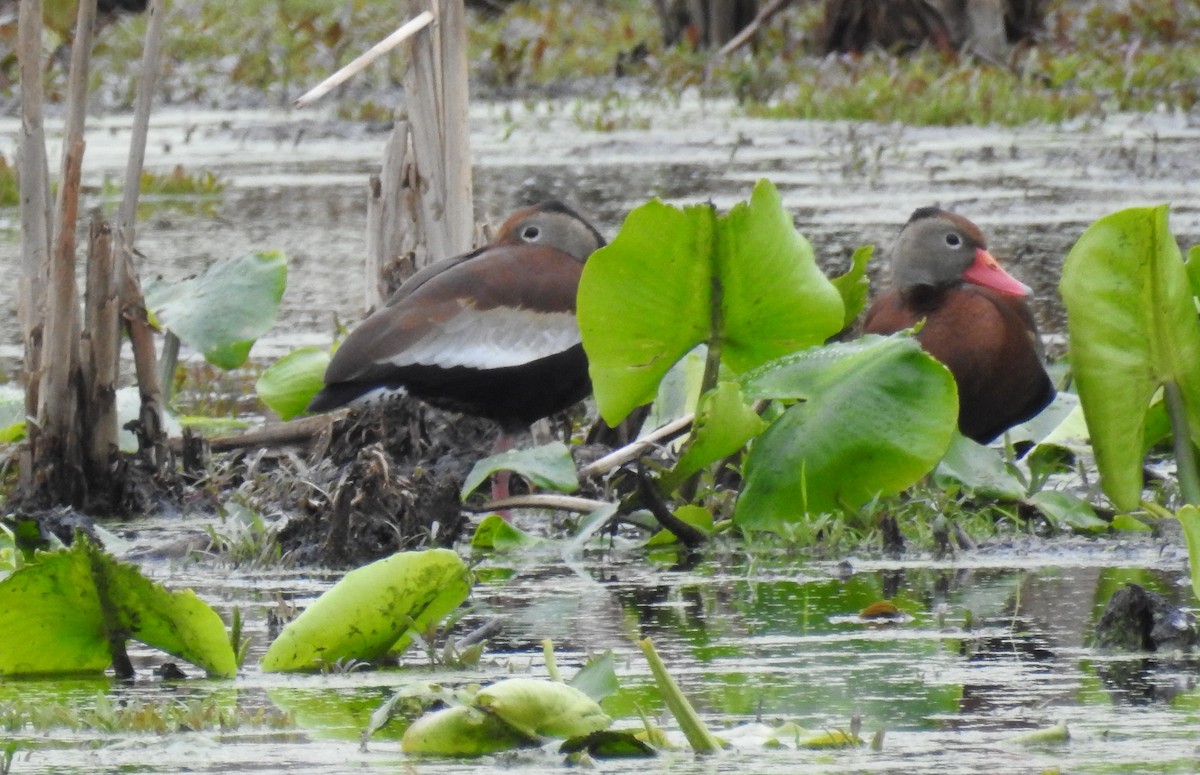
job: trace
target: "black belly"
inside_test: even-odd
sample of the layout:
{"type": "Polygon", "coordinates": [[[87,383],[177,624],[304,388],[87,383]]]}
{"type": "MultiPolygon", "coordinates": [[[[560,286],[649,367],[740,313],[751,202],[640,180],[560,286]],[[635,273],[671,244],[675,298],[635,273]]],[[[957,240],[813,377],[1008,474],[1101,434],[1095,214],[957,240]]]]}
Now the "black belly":
{"type": "Polygon", "coordinates": [[[570,407],[591,393],[586,356],[580,344],[563,352],[516,366],[488,369],[412,365],[393,369],[386,377],[373,382],[339,383],[325,387],[323,400],[309,408],[320,410],[350,403],[361,396],[381,388],[401,389],[437,407],[495,420],[506,429],[515,430],[570,407]]]}

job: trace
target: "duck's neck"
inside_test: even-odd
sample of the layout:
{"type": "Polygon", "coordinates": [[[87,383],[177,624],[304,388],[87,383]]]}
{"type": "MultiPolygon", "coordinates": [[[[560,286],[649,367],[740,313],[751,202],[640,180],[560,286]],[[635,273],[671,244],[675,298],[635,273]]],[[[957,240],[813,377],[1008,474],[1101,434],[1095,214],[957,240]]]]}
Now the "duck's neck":
{"type": "Polygon", "coordinates": [[[952,283],[936,285],[922,284],[910,285],[901,289],[900,294],[906,306],[915,311],[930,311],[940,306],[949,292],[962,285],[961,283],[952,283]]]}

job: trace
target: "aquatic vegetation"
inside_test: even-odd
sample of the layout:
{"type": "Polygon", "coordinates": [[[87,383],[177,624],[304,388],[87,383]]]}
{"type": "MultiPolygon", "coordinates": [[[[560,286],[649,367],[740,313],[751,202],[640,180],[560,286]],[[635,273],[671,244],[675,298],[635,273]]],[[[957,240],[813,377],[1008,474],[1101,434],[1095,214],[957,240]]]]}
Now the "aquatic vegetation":
{"type": "Polygon", "coordinates": [[[1150,208],[1130,208],[1102,218],[1086,230],[1067,256],[1060,288],[1067,309],[1072,365],[1105,493],[1119,508],[1130,512],[1140,506],[1157,515],[1165,513],[1162,505],[1144,500],[1143,462],[1148,448],[1162,436],[1156,416],[1166,408],[1182,505],[1176,515],[1184,526],[1197,596],[1200,590],[1200,471],[1195,448],[1200,441],[1200,324],[1196,312],[1200,286],[1200,250],[1192,249],[1186,262],[1168,225],[1168,205],[1150,208]]]}
{"type": "Polygon", "coordinates": [[[412,642],[413,638],[457,608],[466,598],[470,589],[466,566],[452,550],[436,549],[422,552],[402,552],[350,572],[287,625],[271,645],[261,661],[262,669],[267,672],[312,670],[324,665],[346,660],[376,660],[391,651],[401,652],[412,642]]]}
{"type": "Polygon", "coordinates": [[[255,340],[269,329],[274,322],[286,283],[287,267],[285,255],[277,251],[265,251],[217,263],[195,278],[168,284],[164,283],[149,285],[145,292],[147,308],[156,322],[202,354],[208,361],[224,369],[232,369],[244,364],[255,340]]]}
{"type": "Polygon", "coordinates": [[[732,517],[742,529],[781,532],[790,524],[822,513],[856,508],[883,493],[895,493],[911,485],[934,466],[948,447],[958,407],[951,374],[906,336],[818,347],[845,327],[848,307],[860,309],[865,298],[861,284],[867,253],[861,251],[849,274],[834,285],[818,270],[809,243],[797,233],[772,184],[761,180],[748,203],[739,204],[723,217],[705,205],[676,209],[655,201],[634,210],[613,242],[590,258],[580,285],[578,313],[599,412],[611,426],[654,397],[671,368],[699,345],[706,352],[695,426],[674,469],[658,479],[663,493],[671,493],[702,468],[736,453],[755,438],[742,472],[745,482],[732,517]],[[748,404],[769,399],[797,404],[774,410],[766,422],[748,404]]]}
{"type": "Polygon", "coordinates": [[[71,548],[35,555],[0,583],[0,632],[22,634],[21,638],[7,637],[0,644],[0,675],[45,675],[101,672],[111,665],[123,676],[132,672],[124,646],[130,637],[194,663],[213,676],[232,677],[238,670],[221,618],[191,591],[172,592],[145,578],[137,568],[117,562],[80,533],[71,548]]]}
{"type": "Polygon", "coordinates": [[[288,353],[262,372],[255,384],[255,392],[260,400],[283,420],[287,421],[306,412],[313,397],[324,385],[324,375],[330,360],[330,354],[327,349],[312,347],[303,347],[288,353]]]}
{"type": "MultiPolygon", "coordinates": [[[[755,115],[832,120],[902,121],[919,124],[1014,124],[1103,117],[1113,111],[1191,110],[1200,100],[1200,20],[1178,8],[1176,0],[1140,0],[1134,9],[1103,2],[1061,3],[1048,13],[1047,30],[1033,45],[1015,52],[1011,62],[991,64],[927,48],[902,56],[876,50],[857,56],[819,56],[820,4],[793,4],[759,32],[754,45],[722,59],[686,43],[664,46],[656,14],[644,3],[560,0],[552,3],[508,2],[501,14],[473,16],[468,28],[472,75],[481,93],[494,95],[607,94],[599,106],[576,109],[579,126],[600,131],[652,123],[654,115],[629,106],[626,95],[671,100],[687,90],[735,98],[755,115]]],[[[164,88],[173,101],[225,99],[240,102],[283,102],[326,76],[396,28],[395,8],[363,1],[235,4],[223,1],[173,7],[166,30],[164,88]],[[232,56],[220,42],[233,39],[244,42],[232,56]],[[248,28],[240,22],[249,14],[262,22],[248,28]]],[[[120,106],[133,102],[132,83],[113,62],[137,61],[146,20],[137,16],[107,30],[96,49],[95,88],[120,106]]],[[[389,95],[402,80],[402,56],[373,67],[342,90],[344,116],[375,121],[390,118],[389,95]]]]}
{"type": "Polygon", "coordinates": [[[1148,444],[1156,440],[1145,437],[1148,414],[1159,393],[1171,420],[1180,485],[1185,502],[1200,505],[1200,477],[1192,444],[1200,442],[1200,322],[1196,315],[1196,258],[1186,264],[1167,223],[1168,207],[1164,205],[1154,208],[1132,208],[1102,218],[1085,231],[1066,258],[1060,289],[1067,309],[1071,364],[1106,494],[1120,509],[1135,510],[1142,499],[1142,466],[1148,444]]]}
{"type": "Polygon", "coordinates": [[[7,207],[16,206],[19,201],[19,194],[15,169],[9,164],[7,158],[0,153],[0,207],[7,207]]]}

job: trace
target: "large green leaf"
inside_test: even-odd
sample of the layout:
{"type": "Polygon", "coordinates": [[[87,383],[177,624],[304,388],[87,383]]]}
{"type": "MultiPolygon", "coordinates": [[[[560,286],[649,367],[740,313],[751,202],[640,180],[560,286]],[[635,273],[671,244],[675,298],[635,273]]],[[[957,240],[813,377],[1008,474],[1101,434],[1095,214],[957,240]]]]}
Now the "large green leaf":
{"type": "Polygon", "coordinates": [[[136,567],[118,562],[81,536],[70,549],[42,554],[0,583],[0,674],[50,674],[100,672],[113,661],[109,638],[124,640],[131,637],[204,668],[211,675],[226,677],[236,674],[237,663],[220,616],[190,591],[172,592],[145,578],[136,567]]]}
{"type": "Polygon", "coordinates": [[[957,422],[957,394],[952,375],[908,336],[899,334],[888,337],[869,336],[854,342],[818,348],[786,356],[742,376],[747,398],[803,399],[787,410],[753,445],[745,463],[745,485],[735,508],[735,522],[745,529],[782,531],[788,523],[804,519],[804,515],[857,507],[877,495],[899,492],[930,471],[948,448],[957,422]]]}
{"type": "Polygon", "coordinates": [[[567,738],[583,736],[608,727],[612,719],[605,714],[597,702],[579,689],[564,683],[520,677],[503,680],[481,689],[476,696],[474,705],[496,716],[527,737],[548,737],[567,738]]]}
{"type": "Polygon", "coordinates": [[[256,383],[256,393],[261,401],[285,421],[305,412],[314,395],[323,387],[325,372],[330,360],[329,350],[315,347],[304,347],[293,351],[282,357],[262,373],[256,383]]]}
{"type": "Polygon", "coordinates": [[[1088,425],[1105,493],[1120,509],[1136,509],[1142,492],[1143,433],[1145,414],[1158,388],[1172,385],[1180,393],[1193,440],[1200,438],[1200,328],[1187,271],[1167,223],[1168,209],[1164,206],[1128,209],[1098,220],[1080,237],[1065,261],[1060,289],[1067,310],[1071,366],[1088,425]]]}
{"type": "Polygon", "coordinates": [[[486,457],[476,462],[464,481],[460,494],[461,498],[465,499],[490,476],[497,471],[513,471],[528,479],[537,487],[573,493],[579,486],[578,475],[569,449],[560,441],[528,449],[510,450],[486,457]]]}
{"type": "Polygon", "coordinates": [[[411,638],[411,626],[420,630],[457,608],[469,593],[466,567],[456,553],[445,548],[418,552],[401,552],[352,571],[310,605],[299,617],[288,624],[268,649],[261,662],[265,672],[305,670],[347,659],[372,660],[380,658],[391,649],[401,649],[411,638]]]}
{"type": "Polygon", "coordinates": [[[722,361],[736,371],[744,371],[768,360],[822,341],[842,328],[844,309],[840,295],[816,266],[811,246],[797,233],[776,189],[767,181],[759,181],[749,202],[740,203],[722,217],[708,204],[677,208],[655,200],[632,211],[613,242],[593,255],[585,267],[579,289],[578,316],[598,406],[605,421],[615,425],[634,408],[652,399],[661,379],[675,362],[700,343],[719,348],[722,361]]]}
{"type": "Polygon", "coordinates": [[[703,467],[735,453],[765,428],[766,424],[743,399],[741,388],[737,382],[721,382],[701,398],[692,431],[685,449],[674,468],[662,478],[661,487],[669,493],[703,467]]]}
{"type": "Polygon", "coordinates": [[[530,745],[534,742],[498,717],[473,706],[459,705],[423,715],[410,725],[404,734],[400,747],[406,753],[425,756],[469,757],[478,756],[530,745]]]}
{"type": "Polygon", "coordinates": [[[195,278],[170,284],[157,284],[148,287],[145,294],[147,307],[161,325],[175,333],[179,339],[201,353],[210,362],[224,369],[236,368],[244,363],[255,340],[270,329],[277,315],[279,303],[286,285],[286,259],[282,252],[270,251],[248,255],[215,264],[195,278]]]}

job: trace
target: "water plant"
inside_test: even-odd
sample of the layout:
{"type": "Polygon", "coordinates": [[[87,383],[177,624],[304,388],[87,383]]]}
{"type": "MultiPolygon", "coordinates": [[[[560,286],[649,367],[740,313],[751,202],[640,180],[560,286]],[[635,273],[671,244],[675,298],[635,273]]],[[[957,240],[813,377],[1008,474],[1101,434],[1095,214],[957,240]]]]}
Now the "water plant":
{"type": "Polygon", "coordinates": [[[1155,416],[1165,410],[1168,417],[1182,507],[1176,514],[1185,527],[1193,573],[1193,586],[1200,595],[1200,523],[1200,476],[1195,447],[1200,441],[1200,322],[1196,314],[1200,285],[1200,249],[1192,248],[1186,263],[1168,224],[1168,205],[1132,208],[1103,217],[1086,230],[1067,256],[1060,288],[1067,309],[1072,369],[1095,452],[1104,492],[1120,510],[1130,511],[1142,507],[1156,515],[1170,513],[1143,496],[1143,462],[1149,447],[1160,440],[1155,416]]]}
{"type": "Polygon", "coordinates": [[[201,353],[207,361],[225,370],[237,368],[245,362],[256,339],[269,330],[274,322],[286,284],[287,268],[285,255],[277,251],[266,251],[246,255],[214,264],[195,278],[172,283],[156,283],[148,286],[145,293],[146,305],[154,321],[166,331],[161,362],[164,388],[173,385],[180,342],[185,343],[201,353]]]}
{"type": "Polygon", "coordinates": [[[236,660],[220,617],[191,591],[172,592],[145,578],[135,567],[117,562],[85,536],[78,535],[71,548],[37,554],[0,583],[0,632],[22,634],[21,638],[7,637],[0,641],[0,675],[44,675],[101,672],[111,664],[121,676],[133,673],[124,646],[130,637],[196,664],[212,676],[229,677],[237,672],[236,660]]]}
{"type": "Polygon", "coordinates": [[[452,550],[437,549],[421,552],[402,552],[350,572],[287,625],[270,646],[260,662],[265,672],[312,670],[344,660],[376,660],[391,652],[402,652],[412,641],[415,634],[421,633],[455,609],[466,599],[470,589],[466,566],[452,550]]]}
{"type": "Polygon", "coordinates": [[[870,338],[852,343],[820,346],[853,319],[865,298],[862,276],[868,253],[860,253],[847,276],[831,283],[817,268],[811,247],[795,229],[772,184],[760,180],[749,201],[720,216],[707,204],[679,209],[655,201],[634,210],[613,242],[590,257],[580,284],[578,314],[599,412],[611,425],[622,421],[634,408],[651,400],[670,369],[699,345],[705,353],[695,427],[674,468],[657,480],[663,492],[673,492],[697,471],[753,443],[742,472],[745,483],[732,517],[742,529],[783,532],[788,524],[823,513],[856,508],[879,494],[902,491],[930,470],[949,446],[958,407],[951,374],[908,337],[870,338]],[[763,420],[750,404],[767,400],[783,402],[763,420]]]}

